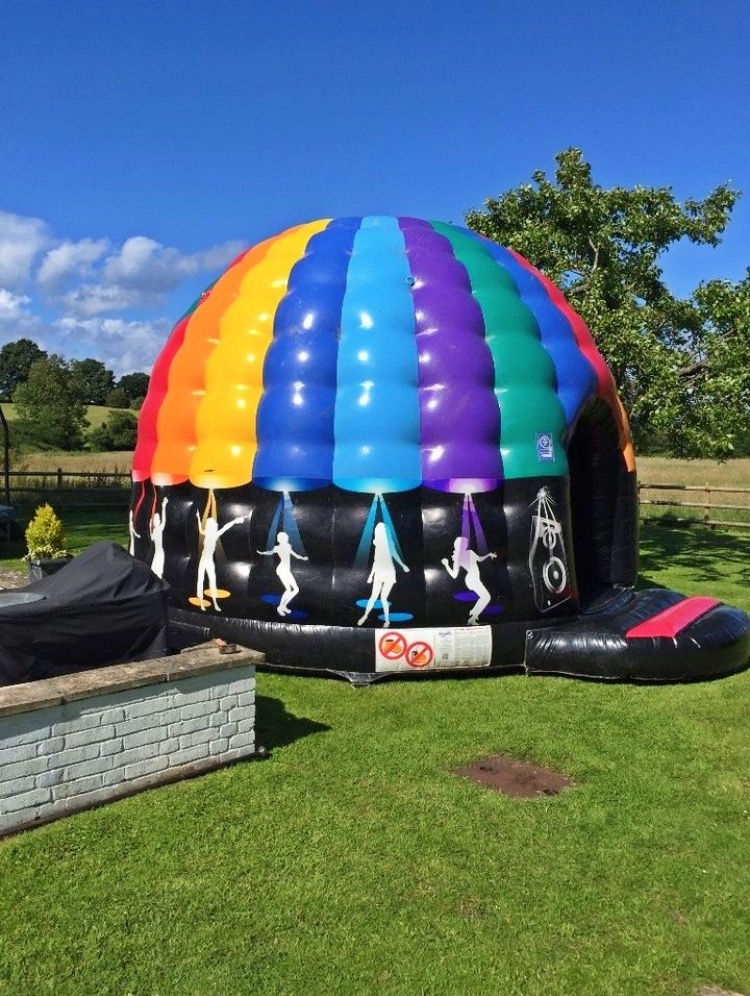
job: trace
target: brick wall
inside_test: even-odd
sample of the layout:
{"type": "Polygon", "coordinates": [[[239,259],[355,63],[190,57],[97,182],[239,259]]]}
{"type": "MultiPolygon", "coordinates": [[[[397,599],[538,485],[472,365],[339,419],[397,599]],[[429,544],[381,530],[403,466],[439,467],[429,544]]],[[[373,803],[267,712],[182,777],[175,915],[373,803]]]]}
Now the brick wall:
{"type": "Polygon", "coordinates": [[[174,656],[135,664],[126,664],[0,689],[0,834],[6,834],[148,788],[255,755],[255,661],[263,658],[249,650],[223,655],[213,643],[174,656]]]}

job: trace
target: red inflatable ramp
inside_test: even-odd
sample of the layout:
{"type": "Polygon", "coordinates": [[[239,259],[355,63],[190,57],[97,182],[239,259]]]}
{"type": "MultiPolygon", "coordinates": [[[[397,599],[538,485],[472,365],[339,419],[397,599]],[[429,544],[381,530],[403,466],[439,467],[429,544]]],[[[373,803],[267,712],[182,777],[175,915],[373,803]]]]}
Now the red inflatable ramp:
{"type": "Polygon", "coordinates": [[[629,629],[625,634],[626,638],[675,637],[691,624],[720,603],[716,599],[704,596],[697,596],[688,598],[658,613],[649,619],[629,629]]]}

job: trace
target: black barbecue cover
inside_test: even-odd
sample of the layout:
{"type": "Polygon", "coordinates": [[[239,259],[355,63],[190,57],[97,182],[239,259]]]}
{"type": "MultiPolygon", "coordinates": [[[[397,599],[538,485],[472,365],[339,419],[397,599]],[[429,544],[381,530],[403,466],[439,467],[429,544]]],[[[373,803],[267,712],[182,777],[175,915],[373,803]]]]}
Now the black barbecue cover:
{"type": "Polygon", "coordinates": [[[0,591],[0,686],[61,675],[117,663],[146,660],[168,654],[168,584],[156,576],[147,565],[134,559],[121,547],[111,542],[100,542],[90,547],[55,574],[14,591],[0,591]]]}

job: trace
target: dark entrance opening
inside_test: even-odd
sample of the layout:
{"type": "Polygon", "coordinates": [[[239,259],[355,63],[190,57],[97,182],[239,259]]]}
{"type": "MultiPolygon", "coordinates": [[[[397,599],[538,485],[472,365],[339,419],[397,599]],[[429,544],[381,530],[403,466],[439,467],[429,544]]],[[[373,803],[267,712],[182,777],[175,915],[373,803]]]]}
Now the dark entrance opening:
{"type": "Polygon", "coordinates": [[[632,588],[637,578],[638,546],[638,502],[636,473],[628,470],[620,445],[619,432],[610,405],[598,397],[581,415],[570,443],[568,453],[570,472],[570,500],[575,567],[582,609],[608,593],[613,596],[612,586],[632,588]]]}

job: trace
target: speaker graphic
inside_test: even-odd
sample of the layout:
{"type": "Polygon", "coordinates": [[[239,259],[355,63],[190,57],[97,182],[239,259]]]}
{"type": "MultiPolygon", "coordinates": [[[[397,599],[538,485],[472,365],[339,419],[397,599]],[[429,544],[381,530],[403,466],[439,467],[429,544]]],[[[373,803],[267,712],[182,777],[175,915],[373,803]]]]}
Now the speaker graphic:
{"type": "Polygon", "coordinates": [[[543,487],[537,493],[535,501],[535,512],[532,516],[531,539],[528,562],[533,584],[535,603],[540,612],[546,612],[568,600],[572,593],[569,584],[569,574],[561,524],[555,517],[553,501],[547,488],[543,487]]]}

